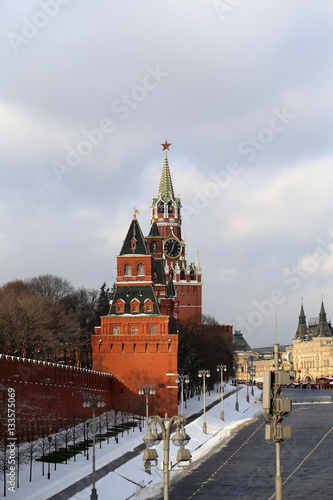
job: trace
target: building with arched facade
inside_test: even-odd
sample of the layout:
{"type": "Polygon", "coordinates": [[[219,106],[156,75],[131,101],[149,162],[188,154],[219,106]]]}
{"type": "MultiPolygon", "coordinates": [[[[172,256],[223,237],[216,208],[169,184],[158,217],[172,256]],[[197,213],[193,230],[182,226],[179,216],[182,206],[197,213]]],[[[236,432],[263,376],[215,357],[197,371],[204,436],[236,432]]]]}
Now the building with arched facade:
{"type": "MultiPolygon", "coordinates": [[[[333,331],[331,323],[328,321],[323,301],[322,300],[319,316],[312,318],[307,323],[302,302],[297,329],[291,345],[285,346],[280,346],[281,360],[285,370],[292,370],[296,371],[296,380],[300,382],[315,382],[321,379],[333,377],[333,331]]],[[[256,380],[261,380],[264,371],[273,370],[273,347],[265,349],[258,349],[252,350],[240,332],[236,331],[234,337],[234,357],[237,364],[237,378],[240,380],[247,380],[247,368],[249,359],[253,357],[253,363],[256,369],[256,380]]]]}
{"type": "Polygon", "coordinates": [[[319,317],[312,318],[307,323],[302,302],[296,333],[291,345],[287,350],[292,354],[293,362],[293,369],[297,371],[299,380],[305,382],[316,382],[316,380],[333,375],[333,330],[330,322],[328,321],[323,301],[322,300],[319,317]]]}

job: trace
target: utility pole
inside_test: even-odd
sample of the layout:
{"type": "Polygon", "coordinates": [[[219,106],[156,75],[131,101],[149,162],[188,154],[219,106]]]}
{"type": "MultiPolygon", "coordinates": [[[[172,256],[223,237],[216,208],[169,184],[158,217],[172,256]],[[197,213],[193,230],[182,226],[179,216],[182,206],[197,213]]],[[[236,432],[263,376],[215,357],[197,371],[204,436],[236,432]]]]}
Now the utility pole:
{"type": "Polygon", "coordinates": [[[292,410],[291,398],[282,398],[282,387],[289,384],[292,378],[290,372],[283,371],[279,354],[279,343],[274,344],[274,372],[266,371],[263,375],[263,411],[265,419],[267,423],[265,430],[265,440],[276,442],[276,465],[275,488],[275,496],[276,500],[282,500],[283,496],[282,488],[283,478],[281,474],[281,442],[286,439],[291,438],[291,427],[284,425],[283,420],[284,416],[288,415],[292,410]]]}

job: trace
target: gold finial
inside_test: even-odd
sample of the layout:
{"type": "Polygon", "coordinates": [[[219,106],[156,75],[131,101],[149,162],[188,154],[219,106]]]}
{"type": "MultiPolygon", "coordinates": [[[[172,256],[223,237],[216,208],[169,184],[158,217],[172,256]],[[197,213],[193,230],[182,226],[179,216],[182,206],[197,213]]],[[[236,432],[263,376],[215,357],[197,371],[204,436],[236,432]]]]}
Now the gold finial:
{"type": "Polygon", "coordinates": [[[139,212],[138,210],[134,208],[134,213],[133,220],[136,220],[136,215],[140,213],[139,212]]]}

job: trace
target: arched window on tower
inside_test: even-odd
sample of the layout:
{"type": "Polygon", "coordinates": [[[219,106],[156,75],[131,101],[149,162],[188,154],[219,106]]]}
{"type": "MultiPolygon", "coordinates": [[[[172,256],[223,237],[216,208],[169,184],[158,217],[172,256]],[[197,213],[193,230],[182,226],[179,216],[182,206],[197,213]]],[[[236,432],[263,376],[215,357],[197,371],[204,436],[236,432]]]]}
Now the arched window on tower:
{"type": "Polygon", "coordinates": [[[164,214],[164,204],[161,200],[158,204],[158,213],[160,214],[164,214]]]}
{"type": "Polygon", "coordinates": [[[150,329],[150,335],[156,335],[157,333],[156,326],[151,326],[150,329]]]}
{"type": "Polygon", "coordinates": [[[154,241],[152,241],[150,245],[150,253],[152,254],[157,253],[157,243],[154,241]]]}
{"type": "Polygon", "coordinates": [[[168,214],[172,214],[173,212],[173,207],[171,201],[169,201],[167,205],[168,207],[168,214]]]}
{"type": "Polygon", "coordinates": [[[190,280],[196,280],[196,274],[194,270],[192,269],[190,272],[190,280]]]}
{"type": "Polygon", "coordinates": [[[180,279],[181,281],[185,281],[186,280],[185,271],[183,268],[180,273],[180,279]]]}
{"type": "Polygon", "coordinates": [[[137,267],[137,275],[140,276],[144,276],[144,264],[140,263],[139,263],[137,267]]]}
{"type": "Polygon", "coordinates": [[[124,276],[131,276],[131,265],[129,264],[125,264],[124,269],[124,276]]]}

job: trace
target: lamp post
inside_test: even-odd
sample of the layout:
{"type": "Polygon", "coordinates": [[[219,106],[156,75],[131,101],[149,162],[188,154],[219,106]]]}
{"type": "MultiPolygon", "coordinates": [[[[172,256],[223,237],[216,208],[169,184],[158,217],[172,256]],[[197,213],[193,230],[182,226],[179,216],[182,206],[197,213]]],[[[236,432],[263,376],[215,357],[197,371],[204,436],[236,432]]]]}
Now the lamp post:
{"type": "Polygon", "coordinates": [[[169,419],[166,413],[162,419],[160,416],[150,416],[147,420],[147,433],[144,437],[143,440],[146,446],[143,458],[146,470],[150,472],[151,461],[155,461],[155,465],[157,465],[157,450],[152,448],[152,447],[157,445],[163,439],[163,461],[161,465],[163,472],[163,484],[164,500],[169,500],[169,485],[171,465],[169,461],[170,443],[170,439],[176,446],[180,446],[180,449],[177,454],[177,462],[189,461],[191,465],[191,452],[183,447],[188,443],[190,438],[186,433],[184,427],[186,420],[183,416],[174,416],[169,419]],[[157,424],[160,426],[162,437],[157,434],[157,424]],[[175,424],[177,426],[176,431],[172,437],[171,436],[172,429],[175,424]],[[151,430],[151,425],[153,425],[153,433],[151,430]]]}
{"type": "Polygon", "coordinates": [[[83,407],[86,408],[92,406],[93,412],[93,452],[92,469],[93,483],[91,495],[89,500],[97,500],[98,498],[97,491],[95,487],[95,414],[96,406],[100,408],[105,406],[104,396],[98,396],[87,394],[84,397],[83,407]]]}
{"type": "Polygon", "coordinates": [[[221,417],[220,415],[221,420],[224,420],[223,400],[223,372],[226,372],[227,370],[227,366],[222,364],[217,366],[217,372],[220,372],[221,374],[221,417]]]}
{"type": "Polygon", "coordinates": [[[235,375],[235,379],[236,393],[236,397],[235,410],[238,411],[239,411],[238,395],[238,391],[237,389],[238,385],[237,378],[237,374],[239,366],[240,365],[236,364],[234,365],[235,375]]]}
{"type": "Polygon", "coordinates": [[[199,370],[198,373],[198,377],[203,378],[203,402],[204,414],[203,429],[203,433],[207,434],[206,416],[205,409],[205,379],[206,377],[210,377],[210,370],[199,370]]]}
{"type": "Polygon", "coordinates": [[[249,385],[249,375],[250,365],[251,361],[249,359],[246,361],[247,365],[247,393],[246,400],[249,404],[249,389],[248,391],[249,385]]]}
{"type": "Polygon", "coordinates": [[[156,392],[154,386],[146,384],[147,385],[139,386],[138,394],[141,395],[145,395],[146,409],[146,421],[148,421],[149,411],[149,394],[154,395],[156,392]]]}
{"type": "Polygon", "coordinates": [[[187,385],[189,382],[189,375],[180,375],[178,374],[175,382],[178,383],[180,382],[181,384],[181,416],[183,416],[184,395],[184,381],[187,385]]]}
{"type": "Polygon", "coordinates": [[[253,362],[252,362],[249,368],[250,372],[251,388],[251,395],[254,396],[253,384],[255,373],[256,375],[256,368],[253,364],[253,362]]]}
{"type": "Polygon", "coordinates": [[[47,479],[50,479],[50,452],[51,440],[52,440],[51,436],[48,436],[49,450],[49,455],[48,468],[48,472],[47,479]]]}
{"type": "Polygon", "coordinates": [[[86,428],[87,444],[87,454],[86,456],[88,461],[89,459],[89,423],[87,420],[86,424],[86,428]]]}
{"type": "Polygon", "coordinates": [[[139,427],[141,433],[142,431],[141,417],[142,409],[142,402],[140,402],[139,405],[139,427]]]}

